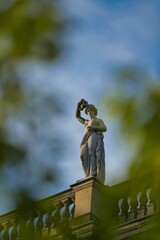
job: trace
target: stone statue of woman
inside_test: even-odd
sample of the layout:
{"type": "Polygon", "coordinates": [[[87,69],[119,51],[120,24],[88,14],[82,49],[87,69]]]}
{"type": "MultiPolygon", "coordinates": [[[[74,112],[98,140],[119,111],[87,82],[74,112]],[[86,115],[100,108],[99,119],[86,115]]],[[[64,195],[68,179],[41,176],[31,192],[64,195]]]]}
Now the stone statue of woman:
{"type": "Polygon", "coordinates": [[[107,129],[104,123],[101,119],[97,118],[97,110],[95,106],[91,104],[87,104],[89,103],[83,99],[81,99],[81,100],[77,105],[76,114],[76,118],[84,125],[84,129],[85,129],[83,138],[80,147],[80,157],[82,162],[82,166],[86,177],[92,176],[97,178],[100,182],[104,183],[105,179],[105,154],[104,149],[103,134],[107,129]],[[84,119],[81,115],[81,111],[84,110],[85,108],[85,113],[89,116],[89,120],[84,119]]]}

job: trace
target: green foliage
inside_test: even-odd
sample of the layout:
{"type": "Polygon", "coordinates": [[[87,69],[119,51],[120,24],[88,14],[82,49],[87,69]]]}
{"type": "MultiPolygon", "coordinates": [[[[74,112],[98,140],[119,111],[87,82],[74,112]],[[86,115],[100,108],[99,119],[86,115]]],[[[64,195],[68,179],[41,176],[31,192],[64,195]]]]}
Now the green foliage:
{"type": "MultiPolygon", "coordinates": [[[[106,98],[106,105],[112,117],[117,117],[119,121],[120,132],[124,138],[128,141],[128,150],[135,145],[135,150],[133,158],[132,157],[129,172],[129,178],[133,178],[137,180],[134,181],[129,185],[127,190],[130,196],[135,196],[137,192],[141,192],[147,184],[152,188],[152,193],[157,202],[159,202],[159,189],[160,179],[159,175],[160,161],[160,123],[160,87],[159,80],[154,78],[139,68],[129,66],[118,70],[115,75],[116,76],[115,85],[118,90],[106,98]],[[145,174],[150,173],[149,176],[145,174]]],[[[135,239],[152,239],[150,238],[159,239],[160,236],[158,228],[159,220],[158,216],[153,223],[153,229],[136,236],[135,239]]]]}
{"type": "MultiPolygon", "coordinates": [[[[10,0],[6,1],[1,1],[0,6],[0,93],[0,166],[0,174],[7,187],[11,185],[15,180],[10,179],[6,173],[7,169],[18,172],[17,178],[21,176],[23,181],[23,175],[31,178],[39,175],[39,182],[31,186],[35,189],[37,185],[54,181],[53,171],[39,165],[29,166],[26,160],[27,159],[29,150],[27,146],[17,141],[13,141],[16,128],[13,122],[23,122],[28,130],[32,132],[32,136],[36,135],[39,129],[46,125],[46,122],[56,114],[62,113],[62,108],[57,97],[53,94],[46,94],[39,90],[26,89],[24,82],[31,76],[28,74],[23,77],[23,70],[21,74],[19,69],[23,69],[24,64],[29,67],[30,63],[36,64],[41,63],[41,64],[56,60],[63,51],[63,37],[66,30],[67,21],[57,1],[43,0],[10,0]],[[7,126],[12,122],[12,128],[7,126]]],[[[20,190],[13,187],[9,198],[16,203],[14,192],[20,193],[20,190]]],[[[52,146],[55,155],[58,150],[57,145],[58,140],[55,135],[52,146]]],[[[33,188],[29,190],[33,193],[33,188]]],[[[5,186],[1,186],[3,190],[5,186]]]]}
{"type": "MultiPolygon", "coordinates": [[[[66,22],[63,18],[60,10],[55,1],[48,1],[24,0],[22,1],[19,0],[15,1],[11,1],[1,2],[0,23],[0,48],[1,52],[0,61],[0,87],[1,85],[0,96],[1,101],[0,104],[1,109],[0,120],[0,128],[3,134],[1,134],[1,142],[9,140],[3,140],[2,136],[6,137],[6,131],[5,127],[7,119],[12,117],[20,111],[25,111],[25,108],[31,100],[27,95],[28,94],[22,83],[23,76],[19,76],[18,72],[18,68],[20,68],[22,60],[29,61],[35,59],[45,61],[51,60],[57,58],[62,49],[62,42],[60,38],[65,30],[66,22]]],[[[4,162],[5,158],[4,154],[1,154],[0,162],[4,162]]],[[[52,102],[52,106],[57,105],[55,98],[52,102]]],[[[35,95],[39,95],[39,98],[45,98],[38,93],[35,95]]],[[[2,152],[4,152],[2,147],[2,152]]]]}
{"type": "Polygon", "coordinates": [[[146,74],[139,73],[139,68],[138,71],[135,67],[134,71],[127,68],[122,70],[121,72],[117,74],[118,88],[117,92],[112,97],[112,95],[107,98],[107,105],[111,114],[114,116],[119,116],[121,133],[130,140],[135,139],[139,144],[139,149],[135,154],[135,158],[139,157],[142,161],[148,158],[149,159],[153,158],[158,163],[158,159],[159,152],[158,148],[159,144],[159,135],[160,131],[159,122],[160,113],[159,109],[160,99],[160,85],[156,82],[148,79],[149,77],[145,79],[146,74]]]}
{"type": "Polygon", "coordinates": [[[59,38],[63,29],[64,29],[65,23],[60,15],[59,9],[55,6],[54,2],[48,1],[49,0],[44,1],[28,0],[21,1],[14,1],[9,4],[1,11],[0,18],[0,36],[1,46],[2,52],[0,60],[2,61],[9,61],[13,59],[21,59],[26,57],[31,58],[42,58],[42,60],[52,59],[58,56],[61,48],[59,38]]]}

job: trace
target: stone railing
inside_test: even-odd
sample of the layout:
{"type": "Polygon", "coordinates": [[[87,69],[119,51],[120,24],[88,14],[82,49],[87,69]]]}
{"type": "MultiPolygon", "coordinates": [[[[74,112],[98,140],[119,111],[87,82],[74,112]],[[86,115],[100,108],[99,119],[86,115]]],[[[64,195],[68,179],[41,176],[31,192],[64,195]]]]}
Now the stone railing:
{"type": "Polygon", "coordinates": [[[19,214],[19,210],[13,211],[6,214],[0,216],[0,240],[12,240],[27,239],[22,237],[31,233],[31,236],[34,236],[39,239],[47,239],[51,236],[58,236],[62,234],[65,226],[71,226],[72,234],[82,237],[91,235],[94,227],[93,218],[95,219],[98,215],[97,209],[98,203],[98,197],[102,187],[102,185],[99,181],[94,178],[87,178],[89,179],[84,179],[70,186],[71,188],[65,191],[50,197],[42,200],[36,203],[33,207],[29,207],[29,211],[21,209],[21,211],[19,214]]]}
{"type": "Polygon", "coordinates": [[[39,236],[39,240],[43,232],[47,235],[54,234],[59,234],[59,226],[64,224],[66,220],[72,219],[74,214],[74,192],[70,189],[50,197],[36,203],[35,207],[31,207],[28,214],[24,215],[18,211],[13,211],[6,214],[0,216],[0,239],[5,240],[10,240],[8,239],[14,240],[21,239],[21,232],[26,231],[39,236]]]}
{"type": "Polygon", "coordinates": [[[24,239],[20,237],[26,232],[29,233],[30,231],[33,235],[38,236],[38,239],[47,239],[51,236],[57,236],[61,235],[61,231],[66,224],[70,227],[73,234],[79,237],[86,237],[90,236],[98,225],[102,220],[101,216],[105,217],[105,214],[109,214],[108,221],[112,214],[112,216],[115,228],[113,227],[115,233],[118,237],[118,239],[124,239],[123,237],[126,232],[131,232],[131,222],[133,228],[140,224],[141,219],[141,227],[146,223],[145,219],[150,216],[154,215],[157,210],[157,203],[154,197],[153,190],[149,181],[139,179],[126,181],[111,187],[102,185],[96,178],[86,178],[70,186],[70,189],[40,201],[26,214],[22,216],[19,214],[18,210],[0,216],[0,240],[11,240],[24,239]],[[110,208],[108,212],[106,206],[110,208]],[[46,238],[42,236],[48,236],[46,238]]]}
{"type": "Polygon", "coordinates": [[[129,180],[113,186],[110,188],[110,192],[111,196],[115,199],[115,204],[114,202],[113,207],[114,217],[116,217],[120,223],[123,223],[129,221],[135,220],[140,218],[154,213],[157,209],[157,202],[154,196],[154,194],[152,186],[150,181],[145,181],[146,177],[144,179],[144,182],[142,178],[138,178],[135,180],[129,180]]]}
{"type": "Polygon", "coordinates": [[[147,175],[133,180],[129,180],[113,186],[109,190],[110,194],[114,200],[114,202],[112,206],[114,223],[115,225],[114,230],[117,236],[117,239],[127,239],[131,236],[139,233],[145,231],[151,227],[151,221],[148,219],[154,218],[154,217],[158,210],[158,205],[159,205],[157,201],[155,192],[151,182],[152,177],[151,174],[147,174],[147,175]]]}

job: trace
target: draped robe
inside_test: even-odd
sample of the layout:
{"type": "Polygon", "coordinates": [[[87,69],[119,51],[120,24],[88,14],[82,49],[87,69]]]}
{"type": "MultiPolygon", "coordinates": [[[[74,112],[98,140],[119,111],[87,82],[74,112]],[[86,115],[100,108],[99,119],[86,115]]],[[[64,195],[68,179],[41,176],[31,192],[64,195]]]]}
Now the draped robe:
{"type": "Polygon", "coordinates": [[[82,162],[82,166],[86,177],[92,176],[97,178],[100,182],[104,183],[105,179],[105,155],[103,138],[103,134],[102,132],[98,132],[91,130],[87,130],[88,122],[87,120],[85,123],[85,133],[81,142],[80,149],[80,157],[82,162]]]}

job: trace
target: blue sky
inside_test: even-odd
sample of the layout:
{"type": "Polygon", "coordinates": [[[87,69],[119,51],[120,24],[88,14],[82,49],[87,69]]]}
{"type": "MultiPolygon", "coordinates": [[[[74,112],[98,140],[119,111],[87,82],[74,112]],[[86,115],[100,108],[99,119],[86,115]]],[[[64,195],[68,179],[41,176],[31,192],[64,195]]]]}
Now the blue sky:
{"type": "Polygon", "coordinates": [[[37,66],[37,79],[42,78],[42,83],[46,83],[46,91],[55,91],[59,92],[63,103],[66,108],[67,116],[57,120],[57,126],[61,121],[61,127],[58,131],[63,136],[63,132],[68,143],[64,160],[61,162],[60,167],[62,172],[64,171],[66,175],[64,188],[71,183],[84,176],[79,158],[79,145],[83,132],[83,126],[77,122],[74,116],[75,108],[78,101],[83,98],[99,107],[99,117],[102,117],[108,127],[108,131],[105,135],[106,157],[106,166],[107,174],[106,183],[111,184],[116,181],[120,177],[125,178],[125,173],[126,167],[129,161],[129,155],[126,151],[126,143],[118,136],[116,120],[111,119],[106,115],[101,101],[104,95],[111,90],[114,91],[114,87],[112,83],[111,72],[113,68],[119,66],[127,64],[135,64],[141,67],[147,68],[151,74],[157,74],[159,56],[159,39],[160,35],[159,16],[159,12],[160,2],[156,0],[150,1],[139,1],[133,0],[117,1],[75,0],[62,0],[68,16],[74,19],[71,25],[67,37],[67,43],[69,47],[64,57],[55,64],[48,67],[43,72],[43,77],[37,66]]]}
{"type": "Polygon", "coordinates": [[[64,1],[68,11],[69,16],[71,15],[76,22],[70,29],[70,33],[67,39],[70,47],[69,53],[61,64],[54,67],[54,73],[58,82],[59,90],[63,92],[63,95],[68,94],[69,98],[68,113],[68,121],[69,131],[74,132],[70,139],[75,143],[75,150],[70,152],[70,161],[74,171],[76,168],[76,178],[72,172],[67,179],[74,181],[78,178],[83,177],[83,173],[79,161],[78,163],[79,144],[82,134],[82,127],[74,118],[75,104],[83,97],[99,107],[99,117],[103,118],[108,127],[108,131],[105,135],[106,157],[106,166],[107,174],[106,183],[111,184],[119,179],[125,178],[125,171],[131,155],[127,151],[126,143],[121,138],[118,134],[116,120],[111,119],[106,115],[102,105],[101,98],[110,91],[114,91],[114,86],[112,82],[112,77],[111,73],[113,68],[118,66],[122,66],[126,64],[134,64],[147,69],[150,73],[154,75],[158,74],[159,60],[159,39],[160,35],[159,16],[160,1],[135,1],[130,0],[120,1],[93,1],[95,0],[81,1],[70,0],[64,1]]]}
{"type": "MultiPolygon", "coordinates": [[[[60,174],[59,181],[54,185],[46,185],[41,188],[40,197],[46,197],[69,188],[69,185],[84,177],[79,156],[79,147],[83,133],[83,126],[75,118],[75,111],[77,102],[84,97],[88,102],[97,105],[99,113],[98,116],[103,119],[109,129],[105,135],[106,173],[107,171],[106,184],[110,185],[126,179],[126,170],[129,163],[133,151],[128,151],[127,143],[119,135],[117,119],[111,119],[103,105],[103,97],[112,91],[116,91],[111,74],[114,68],[128,64],[135,64],[148,70],[154,76],[159,75],[159,61],[160,56],[159,51],[160,29],[159,18],[160,0],[133,0],[107,0],[62,0],[61,3],[67,16],[72,19],[73,23],[69,26],[65,41],[67,49],[63,56],[55,62],[48,65],[38,64],[29,64],[22,68],[28,79],[24,86],[29,89],[39,89],[43,92],[50,94],[56,94],[65,108],[65,115],[60,115],[46,123],[40,133],[47,138],[47,142],[51,142],[55,133],[63,140],[65,148],[63,153],[54,159],[46,142],[38,142],[38,137],[33,135],[28,131],[23,122],[18,122],[15,135],[19,136],[19,141],[23,142],[27,145],[30,152],[31,165],[41,163],[52,169],[58,169],[60,174]]],[[[27,184],[32,184],[34,180],[30,180],[27,184]]],[[[8,203],[5,204],[4,209],[8,207],[8,203]]],[[[23,180],[26,181],[27,177],[26,175],[23,180]]],[[[9,173],[14,177],[14,173],[9,173]]]]}

